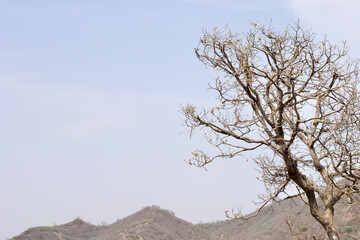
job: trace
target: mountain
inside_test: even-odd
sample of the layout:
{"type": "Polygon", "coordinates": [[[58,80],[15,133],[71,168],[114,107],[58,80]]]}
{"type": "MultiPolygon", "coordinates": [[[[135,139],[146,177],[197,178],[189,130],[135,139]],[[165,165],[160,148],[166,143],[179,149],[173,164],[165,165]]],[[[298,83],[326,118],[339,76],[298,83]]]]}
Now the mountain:
{"type": "Polygon", "coordinates": [[[13,240],[116,240],[120,239],[129,240],[138,240],[155,239],[159,240],[182,239],[194,240],[205,239],[210,240],[210,236],[207,232],[207,230],[178,218],[170,211],[162,209],[156,206],[151,207],[147,207],[138,212],[116,222],[110,225],[102,226],[97,226],[87,223],[80,219],[76,219],[73,221],[64,225],[40,227],[31,228],[20,235],[13,238],[13,240]]]}
{"type": "Polygon", "coordinates": [[[152,207],[147,207],[136,213],[116,222],[108,227],[107,231],[101,233],[95,238],[101,240],[129,239],[133,240],[152,239],[166,240],[171,239],[187,239],[191,240],[206,239],[210,239],[206,230],[196,226],[179,218],[175,217],[171,211],[161,209],[158,207],[154,206],[152,207]]]}
{"type": "Polygon", "coordinates": [[[20,235],[11,239],[32,240],[76,240],[87,240],[91,239],[96,236],[103,231],[107,231],[105,227],[92,225],[78,218],[73,221],[69,223],[61,225],[55,226],[51,226],[39,227],[31,228],[20,235]]]}
{"type": "MultiPolygon", "coordinates": [[[[273,204],[264,208],[259,215],[247,221],[235,220],[234,219],[212,223],[198,224],[195,225],[176,217],[172,212],[156,206],[146,208],[114,223],[110,225],[96,226],[85,222],[79,218],[69,223],[63,225],[39,227],[32,228],[13,238],[13,240],[153,240],[151,239],[161,240],[268,240],[272,239],[283,240],[301,239],[310,239],[314,234],[320,238],[325,238],[325,234],[320,225],[312,218],[306,205],[301,199],[297,199],[284,201],[280,204],[273,204]]],[[[336,205],[338,215],[335,219],[342,233],[342,239],[360,239],[360,204],[349,204],[344,201],[336,205]]]]}

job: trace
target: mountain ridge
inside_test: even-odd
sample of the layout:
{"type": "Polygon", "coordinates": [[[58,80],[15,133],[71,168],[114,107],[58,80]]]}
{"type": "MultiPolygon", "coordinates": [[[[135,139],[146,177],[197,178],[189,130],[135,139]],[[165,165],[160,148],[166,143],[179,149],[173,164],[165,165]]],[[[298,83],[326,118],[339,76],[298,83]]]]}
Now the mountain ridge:
{"type": "MultiPolygon", "coordinates": [[[[27,230],[19,235],[12,238],[12,240],[121,240],[175,240],[179,239],[188,240],[269,240],[273,239],[282,240],[289,240],[301,238],[305,239],[309,239],[314,235],[321,239],[325,239],[325,233],[320,224],[315,221],[310,214],[308,208],[304,202],[298,198],[285,201],[280,204],[272,204],[264,208],[257,216],[246,221],[232,219],[210,223],[193,224],[177,217],[174,213],[168,210],[162,209],[158,206],[146,207],[139,211],[115,222],[108,225],[97,226],[86,222],[78,218],[68,223],[55,226],[35,227],[27,230]]],[[[342,239],[360,239],[360,208],[359,204],[348,204],[344,201],[336,205],[337,217],[335,217],[335,221],[340,228],[342,239]]]]}

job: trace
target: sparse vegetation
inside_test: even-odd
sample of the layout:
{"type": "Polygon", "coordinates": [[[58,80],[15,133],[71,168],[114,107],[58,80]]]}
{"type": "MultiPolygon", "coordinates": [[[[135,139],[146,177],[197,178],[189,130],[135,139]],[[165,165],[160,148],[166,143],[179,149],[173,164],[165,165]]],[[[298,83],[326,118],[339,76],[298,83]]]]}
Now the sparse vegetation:
{"type": "Polygon", "coordinates": [[[272,209],[274,208],[270,207],[266,209],[266,211],[268,214],[272,214],[274,210],[272,209]]]}
{"type": "Polygon", "coordinates": [[[141,238],[139,236],[135,235],[130,235],[125,238],[128,240],[138,240],[141,238]]]}
{"type": "Polygon", "coordinates": [[[301,233],[302,232],[306,232],[308,229],[308,227],[304,225],[300,226],[301,233]]]}
{"type": "Polygon", "coordinates": [[[212,226],[211,225],[211,224],[204,223],[206,224],[202,223],[200,223],[196,225],[202,228],[206,229],[212,226]]]}
{"type": "Polygon", "coordinates": [[[349,233],[353,232],[356,228],[352,226],[344,226],[342,230],[345,232],[349,233]]]}
{"type": "Polygon", "coordinates": [[[150,223],[154,221],[154,218],[148,218],[141,220],[141,223],[150,223]]]}
{"type": "Polygon", "coordinates": [[[109,224],[107,222],[103,221],[98,225],[103,226],[107,226],[109,224]]]}

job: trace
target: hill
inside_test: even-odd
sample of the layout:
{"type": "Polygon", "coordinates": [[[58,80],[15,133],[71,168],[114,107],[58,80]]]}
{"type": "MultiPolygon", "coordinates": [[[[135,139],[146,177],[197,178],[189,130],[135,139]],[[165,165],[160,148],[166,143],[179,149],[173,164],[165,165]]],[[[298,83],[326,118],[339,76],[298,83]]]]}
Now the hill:
{"type": "MultiPolygon", "coordinates": [[[[80,219],[76,219],[69,223],[63,225],[39,227],[32,228],[13,238],[13,240],[129,240],[149,240],[153,239],[160,240],[242,240],[268,240],[272,239],[283,240],[299,239],[310,239],[315,234],[320,238],[325,238],[325,234],[320,225],[311,217],[308,209],[304,202],[298,198],[293,201],[285,201],[280,204],[273,204],[268,206],[257,216],[247,221],[233,220],[220,221],[215,223],[193,224],[176,217],[171,211],[165,210],[155,206],[146,208],[114,223],[110,225],[102,226],[97,226],[87,223],[80,219]]],[[[342,235],[342,239],[360,239],[360,208],[359,204],[354,205],[343,202],[336,206],[338,211],[338,216],[335,220],[340,228],[342,235]]]]}
{"type": "Polygon", "coordinates": [[[162,240],[179,239],[197,240],[200,239],[210,239],[210,236],[207,232],[207,230],[188,222],[174,216],[173,212],[154,206],[152,207],[147,207],[138,212],[107,226],[97,226],[87,223],[80,219],[76,219],[68,224],[49,227],[50,226],[31,228],[20,235],[13,238],[15,240],[113,240],[122,239],[131,240],[154,239],[162,240]]]}

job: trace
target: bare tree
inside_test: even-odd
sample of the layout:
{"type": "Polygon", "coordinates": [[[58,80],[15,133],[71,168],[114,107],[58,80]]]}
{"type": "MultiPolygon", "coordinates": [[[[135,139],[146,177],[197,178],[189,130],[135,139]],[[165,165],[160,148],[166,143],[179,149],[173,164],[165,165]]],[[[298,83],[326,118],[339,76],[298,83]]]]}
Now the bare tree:
{"type": "MultiPolygon", "coordinates": [[[[217,158],[232,158],[249,151],[260,153],[267,149],[267,154],[260,154],[254,159],[262,173],[262,180],[266,187],[267,193],[261,197],[263,201],[259,211],[268,203],[298,196],[302,196],[308,202],[311,214],[326,230],[328,238],[332,240],[340,239],[337,228],[333,222],[334,206],[342,197],[351,202],[352,196],[360,191],[358,183],[360,179],[360,119],[359,73],[358,62],[347,58],[348,48],[345,43],[340,47],[332,44],[325,38],[318,41],[315,34],[302,28],[297,22],[279,33],[271,28],[254,24],[249,32],[241,34],[233,33],[226,27],[222,29],[214,28],[213,32],[203,30],[203,35],[195,52],[199,60],[207,66],[224,73],[223,78],[218,78],[208,86],[217,93],[218,105],[208,109],[200,109],[192,105],[181,106],[186,125],[192,131],[197,128],[203,129],[207,141],[217,148],[219,152],[217,156],[209,156],[201,150],[196,150],[188,163],[202,168],[217,158]],[[289,194],[293,189],[297,189],[298,194],[289,194]]],[[[235,213],[235,217],[244,218],[240,213],[235,213]]]]}

